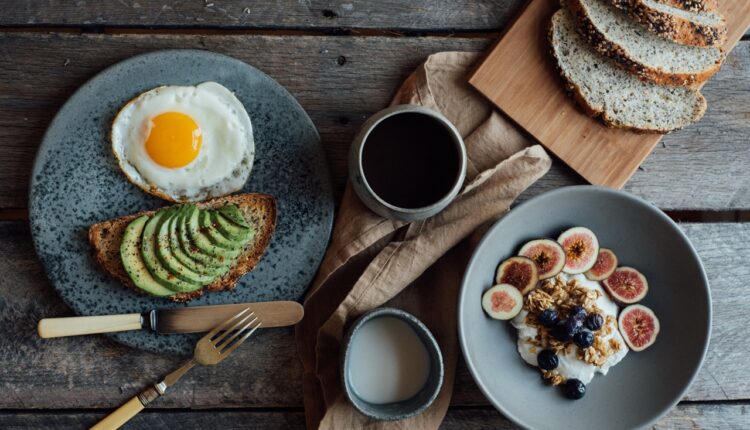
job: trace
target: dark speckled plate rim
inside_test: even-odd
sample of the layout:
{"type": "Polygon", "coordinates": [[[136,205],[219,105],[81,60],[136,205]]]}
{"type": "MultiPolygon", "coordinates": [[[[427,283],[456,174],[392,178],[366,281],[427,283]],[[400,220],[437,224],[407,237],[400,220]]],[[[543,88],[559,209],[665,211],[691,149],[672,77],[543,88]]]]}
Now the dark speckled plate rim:
{"type": "Polygon", "coordinates": [[[599,186],[584,185],[559,188],[542,194],[520,204],[504,217],[494,223],[487,231],[475,249],[464,273],[457,303],[457,323],[459,342],[462,354],[471,375],[480,390],[496,409],[515,424],[525,429],[532,429],[523,418],[514,414],[497,401],[480,377],[476,364],[469,353],[470,346],[467,342],[464,333],[468,329],[463,322],[463,313],[470,312],[468,304],[469,299],[465,293],[467,284],[473,275],[478,257],[488,245],[495,231],[499,229],[506,217],[519,208],[540,201],[566,194],[572,198],[581,193],[596,193],[609,194],[646,208],[653,212],[675,231],[698,264],[702,283],[708,300],[707,305],[708,328],[699,364],[693,369],[689,379],[675,399],[655,416],[649,417],[649,421],[644,423],[642,428],[649,428],[679,403],[695,380],[706,359],[713,327],[713,308],[709,281],[702,261],[697,251],[683,230],[670,218],[662,211],[644,199],[623,191],[599,186]]]}
{"type": "MultiPolygon", "coordinates": [[[[87,91],[97,79],[129,64],[153,57],[174,54],[182,55],[191,54],[235,63],[242,67],[246,68],[279,89],[282,93],[286,94],[291,102],[304,113],[304,120],[310,128],[314,131],[320,151],[325,154],[318,130],[312,120],[297,99],[282,85],[261,70],[234,57],[206,50],[196,49],[163,49],[138,54],[112,64],[96,73],[78,87],[74,91],[60,107],[46,129],[36,153],[33,162],[27,197],[29,204],[29,225],[33,226],[36,220],[35,212],[31,204],[33,191],[37,182],[37,175],[41,173],[42,159],[52,147],[54,140],[51,135],[52,131],[63,121],[61,113],[70,106],[85,100],[87,91]]],[[[326,179],[322,181],[322,185],[328,195],[333,196],[333,188],[327,159],[324,155],[320,160],[321,167],[326,173],[326,179]]],[[[39,258],[41,254],[38,241],[33,228],[31,229],[32,241],[37,258],[41,263],[48,281],[54,289],[54,284],[50,277],[45,262],[39,258]]],[[[330,243],[335,213],[335,204],[331,203],[326,214],[327,220],[325,227],[328,232],[326,239],[326,244],[330,243]]],[[[58,294],[60,298],[69,308],[75,312],[75,306],[63,296],[58,294]]],[[[317,257],[317,265],[321,264],[325,251],[317,257]]],[[[104,334],[116,342],[121,343],[118,339],[110,334],[104,334]]],[[[125,346],[141,349],[134,346],[125,344],[125,346]]]]}

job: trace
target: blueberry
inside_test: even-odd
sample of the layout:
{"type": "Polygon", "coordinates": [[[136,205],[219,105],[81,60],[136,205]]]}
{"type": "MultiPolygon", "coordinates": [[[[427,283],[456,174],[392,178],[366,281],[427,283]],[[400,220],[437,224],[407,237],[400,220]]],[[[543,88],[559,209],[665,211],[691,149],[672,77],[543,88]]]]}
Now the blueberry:
{"type": "Polygon", "coordinates": [[[573,340],[575,344],[581,348],[586,348],[592,345],[594,338],[594,334],[590,331],[585,330],[581,330],[573,336],[573,340]]]}
{"type": "Polygon", "coordinates": [[[571,310],[569,315],[569,319],[572,319],[577,320],[582,322],[586,317],[587,316],[587,312],[586,311],[583,307],[579,306],[574,306],[571,310]]]}
{"type": "Polygon", "coordinates": [[[543,311],[539,316],[539,322],[544,326],[548,328],[554,327],[558,321],[558,315],[556,310],[550,308],[543,311]]]}
{"type": "Polygon", "coordinates": [[[585,394],[586,390],[586,386],[580,380],[576,379],[568,379],[565,383],[563,387],[564,394],[568,399],[577,400],[583,398],[585,394]]]}
{"type": "Polygon", "coordinates": [[[565,321],[559,321],[552,330],[552,334],[554,338],[561,342],[565,342],[570,340],[572,336],[568,332],[565,321]]]}
{"type": "Polygon", "coordinates": [[[558,367],[558,358],[554,351],[547,349],[540,351],[537,357],[538,365],[540,369],[547,370],[552,370],[558,367]]]}
{"type": "Polygon", "coordinates": [[[590,314],[586,319],[585,325],[589,330],[596,331],[602,327],[604,323],[604,319],[599,313],[590,314]]]}
{"type": "Polygon", "coordinates": [[[569,319],[564,322],[566,332],[569,338],[573,338],[573,336],[581,330],[582,326],[582,321],[575,319],[569,319]]]}

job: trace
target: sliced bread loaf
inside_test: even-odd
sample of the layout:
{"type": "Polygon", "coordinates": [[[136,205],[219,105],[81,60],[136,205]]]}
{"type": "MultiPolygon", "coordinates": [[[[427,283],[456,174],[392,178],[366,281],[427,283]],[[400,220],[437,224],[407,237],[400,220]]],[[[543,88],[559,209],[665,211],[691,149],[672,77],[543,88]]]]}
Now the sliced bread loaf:
{"type": "Polygon", "coordinates": [[[718,7],[718,0],[655,0],[656,2],[681,9],[689,11],[698,12],[717,11],[718,7]]]}
{"type": "MultiPolygon", "coordinates": [[[[196,205],[201,208],[215,208],[230,204],[236,205],[240,210],[247,223],[255,227],[256,231],[254,239],[250,241],[227,273],[201,289],[190,292],[177,293],[165,298],[178,302],[186,302],[201,296],[204,291],[219,291],[233,289],[240,278],[255,267],[269,244],[276,225],[276,201],[271,195],[256,193],[254,194],[238,194],[215,198],[196,205]]],[[[126,227],[135,219],[143,215],[152,215],[156,211],[146,211],[101,222],[91,226],[88,233],[89,241],[93,248],[94,257],[107,272],[120,280],[128,287],[139,293],[143,293],[132,281],[124,268],[120,254],[120,248],[126,227]]]]}
{"type": "Polygon", "coordinates": [[[702,83],[719,70],[724,57],[721,48],[703,48],[675,43],[648,31],[629,17],[627,13],[615,7],[606,0],[568,0],[567,5],[579,23],[579,30],[599,53],[613,59],[618,65],[644,79],[662,84],[687,86],[702,83]]]}
{"type": "Polygon", "coordinates": [[[556,60],[560,72],[567,82],[567,88],[590,116],[601,116],[606,124],[613,127],[629,128],[639,131],[665,133],[688,125],[701,118],[706,108],[706,101],[699,92],[686,87],[672,86],[664,86],[642,81],[632,74],[617,66],[614,61],[598,54],[577,31],[575,19],[568,9],[563,8],[553,15],[548,35],[550,40],[552,53],[556,60]]]}
{"type": "Polygon", "coordinates": [[[726,40],[727,27],[725,18],[721,14],[714,10],[696,12],[680,8],[655,0],[608,0],[628,13],[635,19],[651,31],[661,36],[681,44],[705,47],[713,46],[717,47],[722,45],[726,40]]]}

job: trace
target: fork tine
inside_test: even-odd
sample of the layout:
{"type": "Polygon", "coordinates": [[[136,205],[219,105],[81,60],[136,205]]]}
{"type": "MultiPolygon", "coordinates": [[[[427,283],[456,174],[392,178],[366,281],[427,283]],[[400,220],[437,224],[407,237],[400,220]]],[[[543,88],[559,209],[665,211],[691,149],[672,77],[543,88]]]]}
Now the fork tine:
{"type": "Polygon", "coordinates": [[[225,339],[220,342],[218,342],[214,345],[216,349],[220,350],[228,345],[245,331],[249,327],[250,327],[257,321],[259,321],[258,317],[256,317],[250,321],[245,322],[241,327],[239,323],[233,327],[232,331],[231,329],[232,336],[225,339]]]}
{"type": "MultiPolygon", "coordinates": [[[[258,324],[237,340],[234,344],[231,344],[231,340],[223,345],[225,346],[232,345],[228,347],[221,350],[220,353],[223,355],[227,355],[234,351],[237,348],[246,340],[261,326],[261,322],[258,322],[258,324]]],[[[242,329],[245,330],[249,327],[249,325],[245,327],[242,329]]],[[[235,337],[233,338],[237,338],[239,336],[239,332],[235,337]]]]}
{"type": "Polygon", "coordinates": [[[231,323],[244,314],[249,311],[249,308],[246,308],[241,311],[212,330],[204,337],[210,339],[212,338],[221,331],[225,329],[231,323]]]}
{"type": "MultiPolygon", "coordinates": [[[[249,318],[253,317],[255,313],[251,312],[247,314],[230,327],[226,328],[223,332],[214,339],[211,340],[211,342],[217,349],[229,335],[233,332],[239,330],[241,326],[244,327],[249,318]]],[[[258,319],[256,316],[253,321],[258,319]]]]}

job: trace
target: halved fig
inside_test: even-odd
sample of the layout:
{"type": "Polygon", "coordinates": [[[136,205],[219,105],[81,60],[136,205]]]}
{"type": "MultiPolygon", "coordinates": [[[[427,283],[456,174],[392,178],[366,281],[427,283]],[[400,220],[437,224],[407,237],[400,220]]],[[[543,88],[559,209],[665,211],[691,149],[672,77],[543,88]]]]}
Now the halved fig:
{"type": "Polygon", "coordinates": [[[580,274],[585,272],[592,268],[596,262],[599,251],[598,239],[592,231],[584,227],[574,227],[565,231],[559,236],[557,241],[563,248],[565,255],[565,264],[563,271],[569,274],[580,274]]]}
{"type": "Polygon", "coordinates": [[[565,254],[561,245],[549,239],[539,239],[530,241],[523,246],[519,252],[519,255],[527,258],[533,261],[537,265],[539,279],[542,280],[553,277],[562,271],[565,264],[565,254]]]}
{"type": "Polygon", "coordinates": [[[601,281],[609,277],[616,269],[619,261],[613,251],[607,248],[600,248],[598,256],[594,266],[585,273],[587,279],[595,281],[601,281]]]}
{"type": "Polygon", "coordinates": [[[524,295],[534,289],[539,281],[538,270],[535,263],[531,260],[525,257],[518,256],[509,258],[502,262],[498,267],[495,280],[496,284],[510,284],[514,286],[524,295]]]}
{"type": "Polygon", "coordinates": [[[644,275],[634,268],[628,267],[619,267],[606,279],[602,283],[613,299],[624,304],[633,304],[643,299],[646,295],[648,291],[648,282],[644,275]]]}
{"type": "Polygon", "coordinates": [[[500,284],[492,287],[483,294],[482,301],[482,306],[486,313],[492,318],[500,320],[508,320],[513,318],[519,313],[522,308],[523,302],[523,297],[520,291],[512,285],[508,284],[500,284]]]}
{"type": "Polygon", "coordinates": [[[637,352],[646,349],[654,343],[660,330],[660,324],[658,319],[652,310],[645,306],[639,304],[635,304],[627,307],[621,311],[618,320],[619,330],[630,349],[637,352]]]}

